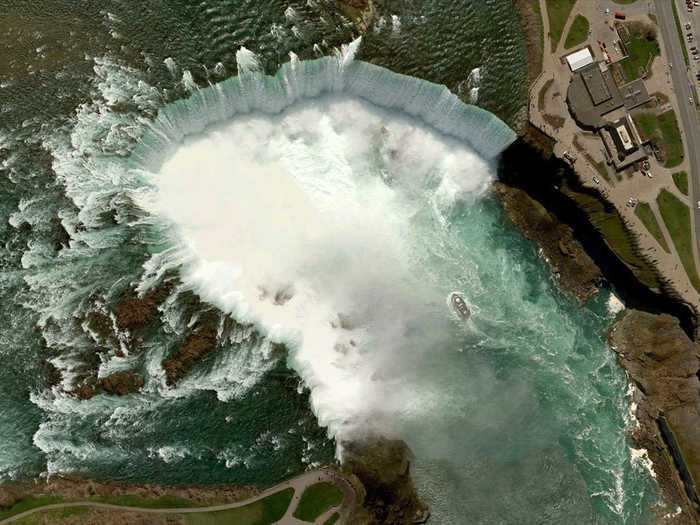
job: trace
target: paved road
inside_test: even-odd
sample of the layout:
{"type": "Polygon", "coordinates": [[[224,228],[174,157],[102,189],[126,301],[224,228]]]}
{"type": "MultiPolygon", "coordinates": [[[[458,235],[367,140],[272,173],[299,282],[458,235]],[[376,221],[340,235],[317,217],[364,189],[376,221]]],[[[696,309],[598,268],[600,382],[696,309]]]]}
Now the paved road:
{"type": "Polygon", "coordinates": [[[696,204],[700,199],[700,123],[697,117],[695,106],[688,101],[693,88],[687,72],[681,45],[676,27],[673,11],[672,0],[655,0],[657,18],[667,56],[672,64],[671,74],[674,90],[677,96],[682,124],[685,134],[684,139],[690,167],[689,180],[689,190],[693,220],[693,233],[698,249],[696,253],[700,253],[700,249],[697,232],[700,231],[700,213],[696,204]]]}
{"type": "MultiPolygon", "coordinates": [[[[333,482],[341,488],[344,494],[342,517],[347,517],[347,513],[355,505],[355,492],[349,482],[341,476],[330,470],[317,470],[306,472],[297,477],[272,487],[253,497],[245,500],[227,504],[205,507],[181,508],[168,508],[164,509],[133,507],[86,501],[53,504],[35,508],[13,516],[0,521],[0,525],[4,525],[12,523],[34,514],[47,511],[79,507],[115,510],[126,512],[136,512],[150,514],[188,514],[228,510],[238,508],[258,501],[279,491],[290,487],[294,488],[295,493],[284,516],[277,524],[282,525],[308,525],[308,523],[297,519],[292,516],[303,492],[308,486],[321,481],[333,482]]],[[[320,519],[330,517],[331,510],[328,510],[320,519]]],[[[344,523],[342,519],[337,523],[344,523]]]]}

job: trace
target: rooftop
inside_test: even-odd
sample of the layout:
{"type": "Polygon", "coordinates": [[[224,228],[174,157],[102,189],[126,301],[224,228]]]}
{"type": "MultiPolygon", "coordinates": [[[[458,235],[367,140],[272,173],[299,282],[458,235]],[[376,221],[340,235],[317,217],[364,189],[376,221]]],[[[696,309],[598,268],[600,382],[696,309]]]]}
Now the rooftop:
{"type": "Polygon", "coordinates": [[[575,72],[570,83],[567,95],[567,102],[573,116],[582,128],[597,129],[603,127],[606,123],[603,116],[623,106],[624,102],[620,92],[610,72],[603,63],[593,63],[575,72]]]}

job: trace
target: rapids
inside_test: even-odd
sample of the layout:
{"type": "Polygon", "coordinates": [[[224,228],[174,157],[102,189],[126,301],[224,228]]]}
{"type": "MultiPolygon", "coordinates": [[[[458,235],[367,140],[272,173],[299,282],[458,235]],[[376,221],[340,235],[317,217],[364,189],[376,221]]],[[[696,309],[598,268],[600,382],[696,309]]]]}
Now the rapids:
{"type": "MultiPolygon", "coordinates": [[[[138,69],[94,58],[94,101],[80,105],[65,130],[41,122],[41,146],[50,154],[51,182],[33,179],[11,158],[33,129],[28,121],[23,135],[0,136],[6,179],[23,191],[9,212],[7,230],[28,236],[7,243],[20,270],[0,276],[18,308],[1,311],[5,326],[3,354],[7,362],[0,420],[9,444],[0,454],[0,476],[7,479],[43,469],[49,474],[79,470],[93,476],[157,482],[225,482],[270,484],[343,453],[338,440],[371,430],[402,436],[414,450],[417,487],[432,505],[436,524],[542,522],[643,523],[655,494],[640,451],[630,452],[625,433],[632,424],[624,379],[602,335],[610,320],[605,297],[582,310],[562,296],[533,247],[508,225],[488,191],[500,151],[514,139],[513,131],[488,112],[463,103],[446,88],[353,59],[358,40],[337,55],[312,61],[291,57],[274,76],[263,75],[260,57],[236,44],[239,76],[199,89],[184,60],[145,57],[190,96],[165,105],[166,94],[138,69]],[[174,387],[167,386],[161,365],[202,313],[190,306],[197,295],[241,322],[234,331],[220,330],[217,350],[174,387]],[[108,342],[88,322],[97,313],[115,325],[110,306],[134,286],[143,295],[174,273],[180,281],[157,311],[159,326],[138,342],[117,329],[108,342]],[[87,362],[97,365],[100,378],[116,370],[137,369],[146,383],[140,393],[118,398],[101,394],[82,402],[65,392],[83,377],[87,362]],[[48,355],[63,382],[44,388],[29,364],[28,355],[48,355]],[[474,308],[469,324],[458,321],[444,304],[448,293],[459,289],[474,308]],[[56,217],[69,240],[56,250],[52,228],[56,217]]],[[[477,74],[472,63],[463,73],[462,99],[489,100],[502,76],[494,62],[477,74]]],[[[419,14],[391,19],[392,38],[423,29],[419,14]]],[[[225,65],[212,61],[212,72],[224,76],[225,65]]],[[[375,52],[393,50],[375,37],[375,52]]],[[[395,56],[415,53],[398,44],[395,56]]],[[[429,50],[439,60],[447,48],[429,50]]]]}

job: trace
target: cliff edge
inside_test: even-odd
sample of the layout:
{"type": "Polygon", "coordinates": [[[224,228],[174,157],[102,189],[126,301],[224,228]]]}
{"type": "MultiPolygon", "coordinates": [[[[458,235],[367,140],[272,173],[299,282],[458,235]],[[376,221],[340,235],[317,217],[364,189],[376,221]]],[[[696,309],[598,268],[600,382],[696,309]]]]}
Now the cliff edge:
{"type": "Polygon", "coordinates": [[[611,328],[609,340],[621,363],[638,389],[636,393],[638,427],[632,436],[638,445],[646,448],[653,463],[657,479],[670,505],[681,507],[682,511],[672,522],[694,524],[700,523],[700,499],[698,495],[700,470],[700,347],[685,334],[676,318],[666,314],[658,315],[635,310],[626,310],[611,328]]]}

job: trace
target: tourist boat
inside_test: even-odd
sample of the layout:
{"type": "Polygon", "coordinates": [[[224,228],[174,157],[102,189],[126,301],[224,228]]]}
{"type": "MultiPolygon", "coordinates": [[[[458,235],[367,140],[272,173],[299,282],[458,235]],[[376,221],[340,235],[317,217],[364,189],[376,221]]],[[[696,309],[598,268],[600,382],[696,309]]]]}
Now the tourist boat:
{"type": "Polygon", "coordinates": [[[448,304],[454,311],[459,317],[466,321],[470,318],[471,312],[463,296],[458,292],[452,292],[448,297],[448,304]]]}

